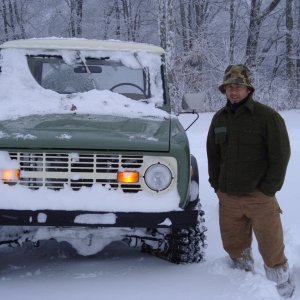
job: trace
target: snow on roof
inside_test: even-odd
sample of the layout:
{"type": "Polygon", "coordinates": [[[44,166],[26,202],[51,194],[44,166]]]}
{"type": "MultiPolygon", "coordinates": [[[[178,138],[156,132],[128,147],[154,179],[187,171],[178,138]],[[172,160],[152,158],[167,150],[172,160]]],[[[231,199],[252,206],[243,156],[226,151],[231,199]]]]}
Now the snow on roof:
{"type": "Polygon", "coordinates": [[[34,38],[32,39],[24,39],[9,41],[2,44],[0,48],[13,48],[32,49],[61,50],[88,50],[93,51],[97,50],[114,51],[131,51],[137,52],[142,51],[152,53],[156,53],[161,54],[165,53],[164,49],[160,47],[154,45],[143,43],[126,42],[122,41],[112,40],[98,40],[94,39],[74,38],[34,38]]]}

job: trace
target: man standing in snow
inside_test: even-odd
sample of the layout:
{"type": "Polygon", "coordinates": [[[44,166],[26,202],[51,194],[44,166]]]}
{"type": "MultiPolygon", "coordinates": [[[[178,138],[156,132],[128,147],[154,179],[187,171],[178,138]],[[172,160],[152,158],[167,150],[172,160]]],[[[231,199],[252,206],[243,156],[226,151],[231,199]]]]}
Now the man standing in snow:
{"type": "Polygon", "coordinates": [[[215,114],[212,120],[207,139],[207,149],[209,176],[209,182],[216,192],[219,199],[220,229],[224,249],[229,254],[233,267],[253,272],[253,260],[251,248],[253,230],[256,237],[260,253],[264,261],[267,279],[275,281],[279,294],[284,297],[290,297],[294,290],[294,284],[291,278],[287,261],[284,251],[283,232],[280,217],[281,210],[275,197],[275,193],[280,190],[283,184],[290,155],[290,144],[284,121],[280,115],[271,108],[253,100],[252,95],[255,90],[251,83],[250,71],[245,65],[229,65],[225,71],[223,83],[219,86],[219,90],[227,96],[227,104],[215,114]]]}

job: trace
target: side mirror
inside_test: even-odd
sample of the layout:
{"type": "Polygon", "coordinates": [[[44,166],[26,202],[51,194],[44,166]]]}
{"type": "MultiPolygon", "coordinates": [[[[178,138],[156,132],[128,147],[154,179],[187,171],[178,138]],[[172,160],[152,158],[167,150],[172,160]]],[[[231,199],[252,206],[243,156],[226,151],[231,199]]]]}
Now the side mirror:
{"type": "Polygon", "coordinates": [[[190,125],[185,129],[186,131],[198,120],[199,116],[199,112],[204,111],[204,100],[203,102],[201,98],[202,98],[200,93],[188,93],[184,95],[182,101],[182,109],[184,110],[179,113],[182,114],[196,114],[196,117],[190,125]]]}
{"type": "Polygon", "coordinates": [[[204,101],[203,101],[200,93],[188,93],[184,95],[182,101],[182,107],[184,111],[195,111],[199,112],[204,111],[204,101]]]}

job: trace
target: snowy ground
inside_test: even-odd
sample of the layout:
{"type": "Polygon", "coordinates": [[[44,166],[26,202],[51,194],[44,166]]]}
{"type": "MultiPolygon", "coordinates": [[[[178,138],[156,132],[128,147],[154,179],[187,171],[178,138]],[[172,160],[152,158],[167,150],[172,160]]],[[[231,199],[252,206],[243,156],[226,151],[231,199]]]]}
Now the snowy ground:
{"type": "MultiPolygon", "coordinates": [[[[206,135],[212,114],[201,114],[200,119],[188,132],[190,138],[192,151],[198,158],[201,184],[200,189],[200,194],[204,208],[206,212],[208,245],[205,263],[186,265],[175,265],[132,249],[121,243],[113,243],[97,255],[89,257],[83,257],[76,255],[73,249],[64,243],[59,244],[53,241],[41,243],[40,248],[35,248],[31,245],[14,249],[4,246],[0,246],[0,286],[1,294],[0,299],[23,300],[45,300],[52,299],[61,300],[70,299],[75,300],[79,299],[90,300],[94,299],[113,300],[117,299],[146,300],[155,299],[190,300],[194,299],[213,300],[273,300],[280,299],[275,288],[275,284],[265,279],[262,261],[258,253],[256,243],[254,245],[255,266],[256,270],[255,274],[230,269],[221,244],[218,226],[218,205],[216,197],[207,183],[207,166],[205,150],[206,135]]],[[[292,155],[284,188],[277,196],[283,212],[282,219],[285,233],[286,251],[296,284],[300,287],[300,238],[299,234],[300,222],[298,207],[297,189],[300,158],[300,111],[289,111],[282,114],[286,121],[291,141],[292,155]]],[[[192,116],[181,116],[182,124],[188,124],[192,116]]],[[[292,299],[300,299],[300,288],[298,288],[292,299]]]]}

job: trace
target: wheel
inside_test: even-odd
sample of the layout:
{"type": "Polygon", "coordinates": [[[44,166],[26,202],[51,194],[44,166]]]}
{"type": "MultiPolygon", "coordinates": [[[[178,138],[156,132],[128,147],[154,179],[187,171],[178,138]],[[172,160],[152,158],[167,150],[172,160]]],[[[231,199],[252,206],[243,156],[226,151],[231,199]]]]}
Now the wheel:
{"type": "Polygon", "coordinates": [[[158,249],[154,249],[148,244],[144,244],[141,251],[146,252],[167,260],[173,263],[179,264],[184,263],[198,263],[204,260],[204,250],[206,247],[206,242],[205,244],[206,237],[205,233],[207,229],[204,225],[204,217],[203,219],[204,212],[200,209],[199,214],[198,223],[194,226],[189,227],[180,229],[172,229],[168,234],[164,235],[162,246],[158,249]]]}

